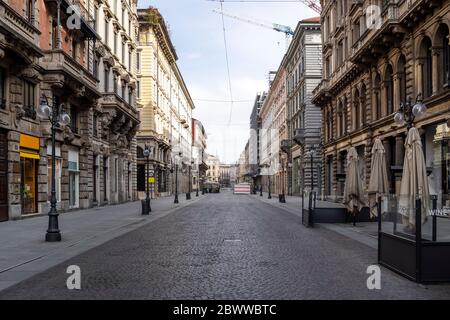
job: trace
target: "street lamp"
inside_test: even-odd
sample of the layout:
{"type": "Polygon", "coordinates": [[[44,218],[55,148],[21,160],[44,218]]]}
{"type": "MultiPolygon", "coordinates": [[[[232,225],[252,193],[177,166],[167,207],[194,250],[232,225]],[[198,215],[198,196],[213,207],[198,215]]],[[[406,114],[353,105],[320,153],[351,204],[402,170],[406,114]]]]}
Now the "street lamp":
{"type": "Polygon", "coordinates": [[[287,178],[288,182],[288,195],[291,196],[292,196],[292,188],[291,181],[288,181],[290,180],[289,177],[292,176],[292,171],[293,165],[290,161],[288,164],[288,179],[287,178]]]}
{"type": "MultiPolygon", "coordinates": [[[[199,193],[200,181],[199,183],[200,177],[200,169],[198,164],[197,169],[197,184],[196,193],[196,197],[199,197],[199,193]]],[[[194,163],[194,161],[191,162],[194,163]]]]}
{"type": "Polygon", "coordinates": [[[51,157],[52,161],[52,166],[51,193],[50,210],[48,214],[49,218],[48,227],[45,238],[47,242],[56,242],[61,241],[61,234],[59,229],[58,214],[56,206],[57,202],[56,197],[56,164],[55,166],[56,158],[56,137],[55,139],[56,132],[56,128],[67,126],[71,120],[65,109],[65,105],[63,104],[57,105],[55,95],[53,98],[53,107],[49,106],[47,97],[43,94],[36,114],[43,120],[49,120],[51,124],[52,153],[51,157]]]}
{"type": "Polygon", "coordinates": [[[310,161],[311,179],[311,192],[313,191],[314,187],[314,169],[313,165],[315,152],[315,146],[311,146],[311,148],[307,154],[311,155],[310,156],[310,161]]]}
{"type": "Polygon", "coordinates": [[[285,192],[284,169],[284,163],[283,161],[281,151],[279,155],[280,156],[281,170],[282,189],[282,193],[283,194],[279,195],[279,202],[282,203],[286,203],[285,196],[285,192]]]}
{"type": "Polygon", "coordinates": [[[413,123],[416,117],[420,117],[424,115],[427,111],[427,107],[423,104],[422,95],[420,92],[417,97],[414,106],[411,101],[411,97],[408,97],[406,102],[402,102],[400,106],[399,111],[395,113],[394,118],[395,124],[402,125],[406,124],[408,130],[413,127],[413,123]]]}
{"type": "MultiPolygon", "coordinates": [[[[179,203],[178,194],[178,162],[176,158],[175,159],[175,194],[174,203],[177,204],[179,203]]],[[[181,159],[182,153],[183,152],[179,152],[178,154],[181,159]]]]}
{"type": "Polygon", "coordinates": [[[191,161],[191,163],[188,169],[188,178],[189,182],[188,187],[188,192],[186,194],[186,200],[191,200],[191,196],[192,180],[191,174],[192,172],[192,167],[194,163],[194,161],[191,161]]]}
{"type": "Polygon", "coordinates": [[[149,215],[149,212],[151,212],[151,206],[149,194],[149,177],[150,179],[149,170],[149,164],[150,150],[146,144],[144,151],[143,150],[143,154],[146,159],[146,184],[146,195],[145,204],[143,212],[144,215],[149,215]]]}

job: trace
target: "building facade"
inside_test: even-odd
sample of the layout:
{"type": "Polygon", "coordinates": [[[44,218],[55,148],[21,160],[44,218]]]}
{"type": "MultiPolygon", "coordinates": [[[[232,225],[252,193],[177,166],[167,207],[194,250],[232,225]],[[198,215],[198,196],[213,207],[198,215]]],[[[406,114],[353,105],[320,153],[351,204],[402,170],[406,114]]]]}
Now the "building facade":
{"type": "Polygon", "coordinates": [[[156,8],[138,9],[139,23],[139,43],[137,51],[137,57],[138,71],[137,76],[138,100],[141,123],[137,136],[138,146],[138,190],[142,193],[145,189],[145,172],[146,160],[142,154],[146,146],[152,150],[150,163],[155,176],[154,192],[157,197],[173,193],[175,189],[175,181],[178,181],[178,192],[188,192],[191,188],[191,181],[193,167],[192,150],[192,113],[194,105],[181,74],[176,63],[178,58],[163,18],[156,8]]]}
{"type": "Polygon", "coordinates": [[[313,18],[299,21],[293,39],[284,60],[287,80],[287,106],[288,112],[287,119],[288,135],[287,140],[281,142],[283,150],[287,152],[288,164],[288,194],[299,196],[304,188],[310,188],[312,183],[318,188],[319,175],[321,162],[320,150],[317,146],[320,142],[321,116],[321,109],[311,102],[312,92],[321,81],[322,73],[322,66],[321,53],[322,47],[320,26],[320,18],[313,18]],[[316,151],[313,155],[311,164],[311,157],[309,153],[315,146],[316,151]]]}
{"type": "Polygon", "coordinates": [[[203,190],[203,182],[206,181],[206,173],[208,169],[206,147],[207,149],[207,137],[206,132],[201,122],[196,119],[192,119],[192,141],[193,145],[192,152],[194,163],[192,175],[192,190],[203,190]]]}
{"type": "Polygon", "coordinates": [[[219,183],[220,175],[220,161],[218,157],[211,155],[207,154],[207,161],[208,169],[206,173],[207,181],[219,183]]]}
{"type": "MultiPolygon", "coordinates": [[[[116,101],[105,103],[105,93],[99,80],[100,56],[106,53],[104,49],[105,40],[100,19],[106,2],[77,2],[78,14],[68,13],[73,3],[66,1],[8,1],[0,1],[0,142],[2,146],[0,158],[0,190],[0,220],[15,219],[30,215],[48,213],[50,195],[51,167],[55,165],[57,207],[61,210],[68,210],[126,201],[134,199],[134,164],[133,151],[134,135],[138,122],[134,112],[132,76],[127,84],[128,103],[122,108],[116,101]],[[70,124],[56,129],[56,162],[51,162],[51,138],[50,121],[37,118],[37,107],[45,103],[67,112],[71,119],[70,124]],[[122,109],[128,109],[127,115],[122,113],[122,109]]],[[[132,42],[134,29],[128,27],[121,32],[126,33],[127,41],[132,42]]],[[[136,3],[131,1],[124,4],[132,17],[136,3]]]]}
{"type": "Polygon", "coordinates": [[[261,147],[261,166],[265,167],[262,171],[262,180],[263,190],[268,191],[268,186],[270,181],[271,193],[280,194],[287,191],[287,158],[286,153],[281,150],[281,142],[287,140],[288,136],[288,132],[286,122],[287,117],[286,96],[286,72],[284,60],[283,60],[278,70],[270,83],[270,87],[260,111],[261,125],[260,131],[261,135],[260,145],[261,147]]]}
{"type": "Polygon", "coordinates": [[[227,188],[231,187],[230,173],[231,165],[221,163],[219,166],[219,182],[222,188],[227,188]]]}
{"type": "Polygon", "coordinates": [[[249,163],[249,175],[252,179],[253,186],[261,186],[260,163],[260,150],[261,148],[260,143],[261,127],[261,123],[259,115],[261,108],[267,96],[267,92],[263,92],[256,95],[255,100],[250,118],[250,138],[248,142],[248,153],[247,157],[249,158],[248,165],[249,163]]]}
{"type": "Polygon", "coordinates": [[[450,21],[450,1],[369,1],[349,2],[322,1],[324,78],[320,86],[315,90],[314,101],[321,107],[324,118],[323,135],[324,148],[322,177],[324,193],[328,195],[342,195],[345,179],[346,153],[350,146],[356,147],[360,156],[360,169],[366,183],[370,176],[371,148],[375,138],[381,138],[385,147],[390,179],[390,192],[398,192],[404,159],[405,125],[395,125],[394,113],[399,110],[400,105],[411,97],[413,104],[418,96],[429,109],[425,116],[415,119],[414,126],[418,128],[422,136],[426,161],[429,171],[430,193],[436,194],[443,205],[449,205],[449,145],[450,53],[449,35],[450,21]],[[380,13],[377,19],[370,18],[372,12],[380,13]]]}

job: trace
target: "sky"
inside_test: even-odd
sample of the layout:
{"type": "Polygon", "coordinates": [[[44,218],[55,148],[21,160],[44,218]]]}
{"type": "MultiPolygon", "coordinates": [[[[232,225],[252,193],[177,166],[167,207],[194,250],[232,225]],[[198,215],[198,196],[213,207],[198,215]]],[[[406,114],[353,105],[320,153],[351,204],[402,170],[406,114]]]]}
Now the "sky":
{"type": "MultiPolygon", "coordinates": [[[[213,12],[213,9],[220,10],[220,3],[206,0],[138,0],[138,8],[153,6],[159,9],[169,27],[171,38],[179,58],[177,62],[195,105],[193,117],[203,122],[207,135],[207,153],[218,156],[223,163],[236,163],[249,137],[249,120],[255,97],[258,92],[268,91],[268,71],[276,71],[286,51],[286,36],[273,30],[230,18],[225,16],[225,31],[228,50],[229,65],[232,93],[235,103],[231,104],[226,58],[224,35],[221,15],[213,12]],[[222,102],[208,101],[217,100],[222,102]]],[[[265,23],[276,23],[289,26],[294,30],[299,20],[316,16],[315,12],[299,2],[273,2],[223,2],[223,11],[244,18],[252,19],[265,23]]]]}

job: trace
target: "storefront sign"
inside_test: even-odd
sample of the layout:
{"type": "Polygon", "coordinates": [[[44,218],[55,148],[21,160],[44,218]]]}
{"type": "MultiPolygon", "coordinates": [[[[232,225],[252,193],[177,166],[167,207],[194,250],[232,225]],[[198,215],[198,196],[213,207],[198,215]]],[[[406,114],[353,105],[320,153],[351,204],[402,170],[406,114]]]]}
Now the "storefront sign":
{"type": "Polygon", "coordinates": [[[450,217],[450,207],[445,207],[441,209],[431,210],[429,210],[429,214],[432,216],[446,217],[450,217]]]}

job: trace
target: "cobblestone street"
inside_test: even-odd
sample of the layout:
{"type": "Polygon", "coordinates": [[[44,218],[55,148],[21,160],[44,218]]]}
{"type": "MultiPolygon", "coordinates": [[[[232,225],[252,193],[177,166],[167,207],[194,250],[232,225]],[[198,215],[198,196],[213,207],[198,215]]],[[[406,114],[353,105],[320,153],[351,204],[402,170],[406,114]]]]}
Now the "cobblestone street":
{"type": "Polygon", "coordinates": [[[332,231],[321,227],[310,229],[304,227],[299,216],[266,203],[257,196],[237,196],[228,191],[217,194],[211,194],[188,206],[175,211],[126,234],[120,236],[1,292],[0,299],[260,299],[448,299],[450,295],[450,285],[419,286],[382,267],[382,289],[370,291],[366,285],[368,266],[376,263],[378,253],[371,247],[332,231]],[[66,270],[69,265],[78,265],[81,269],[81,290],[68,290],[66,286],[67,275],[66,270]]]}

